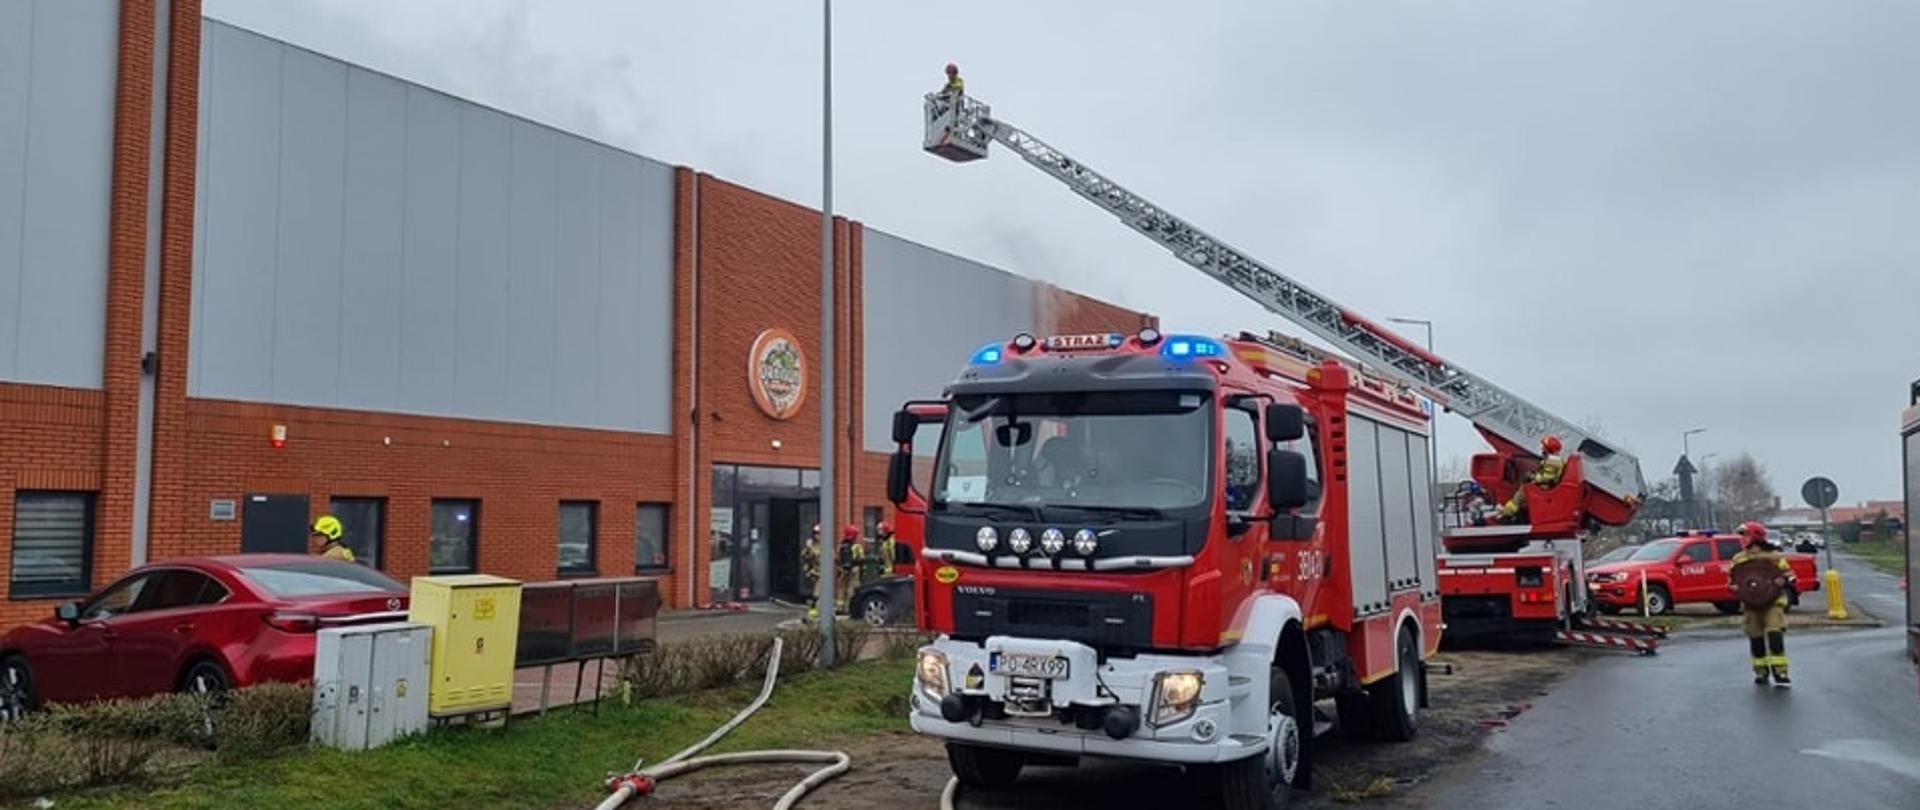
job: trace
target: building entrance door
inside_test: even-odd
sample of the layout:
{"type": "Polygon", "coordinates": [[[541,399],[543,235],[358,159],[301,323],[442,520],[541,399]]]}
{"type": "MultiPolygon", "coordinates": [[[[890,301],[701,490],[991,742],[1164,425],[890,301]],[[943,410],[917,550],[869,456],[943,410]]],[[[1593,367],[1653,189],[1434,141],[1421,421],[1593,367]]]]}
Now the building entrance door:
{"type": "Polygon", "coordinates": [[[711,601],[754,601],[775,598],[800,603],[808,598],[801,552],[818,514],[818,471],[813,469],[759,467],[717,464],[712,469],[713,492],[711,524],[712,562],[709,575],[711,601]]]}

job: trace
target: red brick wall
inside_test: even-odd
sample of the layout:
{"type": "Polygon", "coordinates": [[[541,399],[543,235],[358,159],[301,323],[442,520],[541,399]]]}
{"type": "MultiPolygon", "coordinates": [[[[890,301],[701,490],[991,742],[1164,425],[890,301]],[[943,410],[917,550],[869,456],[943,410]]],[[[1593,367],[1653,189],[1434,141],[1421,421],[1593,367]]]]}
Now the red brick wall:
{"type": "MultiPolygon", "coordinates": [[[[0,527],[10,539],[14,520],[14,492],[18,489],[100,490],[103,430],[103,393],[99,391],[0,382],[0,527]]],[[[55,600],[10,600],[0,601],[0,627],[47,617],[55,600]]],[[[97,578],[113,572],[110,548],[117,544],[102,531],[96,538],[94,567],[97,578]]],[[[11,554],[0,555],[0,584],[11,581],[11,554]]]]}

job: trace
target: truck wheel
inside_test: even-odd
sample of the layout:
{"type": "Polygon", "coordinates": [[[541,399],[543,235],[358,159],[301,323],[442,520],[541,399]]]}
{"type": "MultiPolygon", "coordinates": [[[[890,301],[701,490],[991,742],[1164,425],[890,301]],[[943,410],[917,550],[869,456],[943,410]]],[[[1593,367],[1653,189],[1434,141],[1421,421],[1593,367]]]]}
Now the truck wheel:
{"type": "Polygon", "coordinates": [[[1655,615],[1664,615],[1670,613],[1673,608],[1672,599],[1665,585],[1653,584],[1648,587],[1646,602],[1648,612],[1655,615]]]}
{"type": "Polygon", "coordinates": [[[1301,728],[1295,708],[1290,680],[1283,670],[1274,667],[1270,672],[1269,746],[1264,754],[1214,766],[1225,810],[1283,810],[1292,803],[1295,783],[1303,777],[1302,766],[1306,741],[1302,735],[1312,733],[1301,728]]]}
{"type": "Polygon", "coordinates": [[[1727,615],[1733,615],[1741,612],[1741,606],[1739,602],[1723,601],[1713,603],[1716,610],[1721,613],[1727,615]]]}
{"type": "Polygon", "coordinates": [[[1026,762],[1025,755],[1020,752],[948,741],[946,748],[951,771],[964,787],[999,788],[1014,784],[1026,762]]]}
{"type": "Polygon", "coordinates": [[[1373,728],[1382,741],[1403,742],[1413,739],[1417,730],[1417,719],[1420,658],[1414,635],[1410,628],[1402,628],[1397,643],[1398,652],[1395,673],[1377,682],[1369,688],[1370,701],[1374,709],[1373,728]]]}
{"type": "Polygon", "coordinates": [[[1363,742],[1369,740],[1373,719],[1372,710],[1365,691],[1352,694],[1343,694],[1336,696],[1335,701],[1340,730],[1343,739],[1350,742],[1363,742]]]}

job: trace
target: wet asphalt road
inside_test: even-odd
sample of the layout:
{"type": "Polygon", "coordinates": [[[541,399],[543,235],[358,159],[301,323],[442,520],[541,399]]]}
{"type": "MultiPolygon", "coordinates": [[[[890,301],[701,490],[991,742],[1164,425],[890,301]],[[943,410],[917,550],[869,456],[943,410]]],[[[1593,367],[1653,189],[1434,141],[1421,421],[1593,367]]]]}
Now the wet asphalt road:
{"type": "MultiPolygon", "coordinates": [[[[1600,806],[1640,808],[1797,807],[1856,808],[1920,808],[1920,685],[1903,652],[1904,597],[1895,578],[1842,555],[1835,555],[1848,597],[1888,626],[1869,630],[1796,631],[1787,638],[1794,682],[1791,689],[1754,686],[1748,669],[1746,640],[1734,630],[1684,635],[1651,658],[1611,657],[1597,660],[1553,690],[1489,741],[1487,753],[1417,793],[1432,808],[1477,807],[1579,808],[1600,806]]],[[[1825,597],[1817,596],[1804,608],[1817,609],[1825,597]]]]}

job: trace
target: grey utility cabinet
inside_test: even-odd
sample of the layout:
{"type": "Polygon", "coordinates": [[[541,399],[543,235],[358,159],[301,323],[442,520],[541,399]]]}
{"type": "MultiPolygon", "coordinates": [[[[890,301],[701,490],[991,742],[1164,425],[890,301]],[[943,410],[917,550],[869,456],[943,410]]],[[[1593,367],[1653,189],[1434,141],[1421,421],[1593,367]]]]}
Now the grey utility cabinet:
{"type": "Polygon", "coordinates": [[[395,739],[425,730],[428,724],[428,703],[430,679],[431,627],[409,623],[390,623],[321,629],[317,637],[315,659],[312,740],[318,744],[352,751],[378,747],[395,739]]]}

